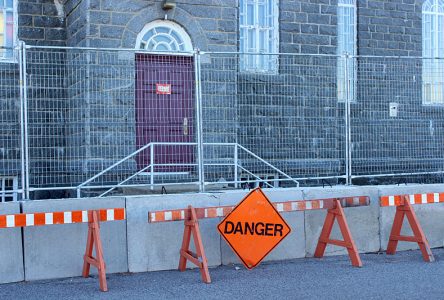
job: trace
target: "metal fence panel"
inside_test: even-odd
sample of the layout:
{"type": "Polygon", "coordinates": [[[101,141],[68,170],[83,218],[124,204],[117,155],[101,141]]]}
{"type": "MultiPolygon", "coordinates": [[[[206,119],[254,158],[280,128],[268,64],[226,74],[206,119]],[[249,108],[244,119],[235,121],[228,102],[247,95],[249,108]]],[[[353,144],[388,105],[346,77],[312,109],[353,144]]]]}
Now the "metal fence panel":
{"type": "Polygon", "coordinates": [[[36,47],[27,51],[29,137],[30,184],[31,190],[82,188],[111,188],[117,184],[124,186],[143,186],[176,182],[197,182],[194,131],[195,126],[194,111],[194,65],[192,57],[144,54],[129,50],[57,49],[43,49],[36,47]]]}
{"type": "Polygon", "coordinates": [[[265,181],[265,186],[274,185],[289,186],[297,184],[297,179],[317,179],[329,177],[343,177],[345,173],[344,162],[345,150],[343,146],[345,141],[344,116],[344,103],[338,102],[337,67],[338,58],[333,56],[289,55],[265,55],[265,58],[280,62],[276,74],[239,72],[239,60],[246,56],[259,56],[251,54],[223,54],[211,53],[204,56],[202,65],[203,115],[205,177],[207,181],[230,182],[265,181]]]}
{"type": "Polygon", "coordinates": [[[391,176],[442,179],[444,160],[441,148],[444,143],[444,124],[443,65],[440,59],[385,57],[359,57],[295,54],[184,53],[174,55],[119,49],[65,48],[27,46],[24,55],[17,49],[17,61],[0,64],[0,106],[0,201],[17,200],[22,191],[60,191],[49,196],[61,196],[68,191],[90,191],[96,189],[95,195],[108,195],[117,188],[124,188],[127,194],[132,187],[142,191],[180,185],[179,190],[216,189],[227,187],[238,188],[248,184],[288,187],[334,178],[334,182],[349,182],[348,178],[386,178],[391,176]],[[272,73],[240,71],[241,60],[253,61],[272,61],[277,63],[272,73]],[[26,86],[21,90],[20,78],[26,86]]]}
{"type": "Polygon", "coordinates": [[[436,103],[430,104],[424,97],[423,91],[430,80],[422,76],[425,72],[428,76],[443,78],[444,73],[440,70],[425,68],[429,59],[411,58],[358,57],[354,59],[358,69],[358,77],[355,83],[357,87],[356,97],[352,102],[352,121],[351,125],[352,137],[352,172],[355,177],[377,177],[390,175],[441,174],[444,170],[444,155],[442,149],[444,142],[444,94],[437,95],[436,103]]]}
{"type": "Polygon", "coordinates": [[[21,136],[23,122],[22,117],[20,89],[20,76],[19,53],[18,49],[13,49],[14,57],[11,61],[0,62],[0,202],[18,200],[22,191],[22,164],[23,146],[21,136]]]}

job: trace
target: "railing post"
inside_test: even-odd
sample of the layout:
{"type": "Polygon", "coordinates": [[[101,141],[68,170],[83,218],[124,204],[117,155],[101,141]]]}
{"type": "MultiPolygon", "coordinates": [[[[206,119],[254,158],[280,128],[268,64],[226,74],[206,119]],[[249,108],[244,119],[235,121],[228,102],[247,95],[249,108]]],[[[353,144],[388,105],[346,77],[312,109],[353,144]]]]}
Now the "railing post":
{"type": "Polygon", "coordinates": [[[155,145],[153,143],[150,148],[150,189],[153,190],[154,190],[154,149],[155,145]]]}
{"type": "Polygon", "coordinates": [[[352,151],[351,146],[352,148],[351,133],[351,111],[350,101],[351,103],[350,94],[350,90],[351,92],[350,85],[351,83],[349,79],[349,69],[348,71],[350,61],[349,60],[350,58],[353,59],[348,53],[345,53],[344,60],[345,69],[344,67],[345,84],[345,115],[346,143],[346,159],[345,163],[346,167],[346,185],[352,185],[352,170],[351,159],[352,151]]]}
{"type": "Polygon", "coordinates": [[[201,78],[201,54],[199,49],[195,49],[194,56],[195,78],[195,87],[196,109],[196,120],[197,142],[197,153],[198,165],[199,187],[199,191],[204,193],[205,189],[204,167],[203,154],[203,142],[202,119],[202,101],[201,78]]]}
{"type": "Polygon", "coordinates": [[[235,144],[234,149],[234,174],[235,188],[238,188],[239,184],[238,186],[238,146],[239,145],[235,144]]]}

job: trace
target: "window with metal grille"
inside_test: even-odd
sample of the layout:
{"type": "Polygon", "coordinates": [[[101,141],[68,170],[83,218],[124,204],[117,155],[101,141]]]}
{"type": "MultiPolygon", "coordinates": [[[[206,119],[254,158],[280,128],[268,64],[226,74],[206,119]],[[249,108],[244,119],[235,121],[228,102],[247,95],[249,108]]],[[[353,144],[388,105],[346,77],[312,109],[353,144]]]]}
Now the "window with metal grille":
{"type": "Polygon", "coordinates": [[[240,60],[240,70],[246,72],[271,73],[277,73],[278,69],[278,61],[276,55],[265,55],[271,53],[278,53],[279,49],[278,34],[278,19],[279,13],[278,4],[278,0],[239,0],[240,30],[240,52],[249,53],[241,55],[240,60]]]}
{"type": "MultiPolygon", "coordinates": [[[[339,0],[338,3],[337,13],[338,19],[338,39],[337,54],[342,56],[346,54],[354,57],[357,53],[356,47],[357,33],[356,0],[339,0]]],[[[337,65],[338,93],[338,101],[345,101],[348,89],[348,98],[351,102],[355,100],[356,80],[357,75],[355,59],[353,58],[345,60],[343,57],[339,57],[337,65]],[[347,89],[347,81],[349,85],[347,89]]]]}
{"type": "Polygon", "coordinates": [[[17,196],[18,182],[17,177],[0,177],[0,182],[1,186],[0,193],[0,202],[17,201],[17,196]]]}
{"type": "Polygon", "coordinates": [[[422,42],[423,66],[422,70],[423,92],[423,104],[444,104],[444,97],[443,93],[444,83],[444,1],[440,0],[426,0],[423,5],[422,14],[422,42]]]}
{"type": "Polygon", "coordinates": [[[0,0],[0,46],[2,47],[0,50],[0,59],[7,60],[13,59],[13,48],[15,43],[16,35],[16,24],[15,26],[16,18],[16,6],[13,0],[0,0]]]}

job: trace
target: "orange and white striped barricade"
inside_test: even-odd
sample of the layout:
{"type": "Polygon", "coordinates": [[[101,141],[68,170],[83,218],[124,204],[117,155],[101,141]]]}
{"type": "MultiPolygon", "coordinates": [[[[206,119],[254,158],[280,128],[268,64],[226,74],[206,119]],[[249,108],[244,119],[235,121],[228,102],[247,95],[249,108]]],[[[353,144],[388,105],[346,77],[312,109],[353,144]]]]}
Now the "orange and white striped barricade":
{"type": "MultiPolygon", "coordinates": [[[[343,247],[347,249],[352,265],[356,267],[361,267],[362,263],[355,243],[353,239],[347,223],[343,208],[346,207],[367,206],[371,203],[368,196],[358,196],[354,197],[345,197],[311,200],[304,200],[280,202],[272,203],[279,213],[286,212],[327,209],[327,213],[314,255],[317,258],[323,258],[327,244],[343,247]],[[340,240],[330,239],[331,232],[334,224],[336,218],[344,240],[340,240]]],[[[184,221],[184,231],[181,250],[180,248],[179,271],[185,271],[187,260],[199,267],[203,282],[208,283],[212,283],[208,269],[208,264],[200,232],[198,220],[208,218],[221,218],[227,216],[236,206],[228,206],[197,208],[188,205],[188,208],[180,209],[156,211],[152,211],[148,213],[148,223],[154,223],[176,221],[184,221]],[[196,254],[190,250],[190,244],[191,234],[195,244],[196,254]]]]}
{"type": "Polygon", "coordinates": [[[381,207],[396,206],[396,211],[390,235],[386,253],[393,256],[396,252],[398,241],[413,242],[417,243],[421,251],[424,261],[428,262],[432,262],[435,260],[428,241],[421,226],[413,208],[412,205],[417,204],[425,204],[440,203],[444,202],[444,193],[427,193],[423,194],[393,195],[380,197],[380,201],[381,207]],[[413,232],[413,236],[407,236],[401,235],[401,231],[403,223],[405,215],[413,232]]]}
{"type": "Polygon", "coordinates": [[[40,226],[65,224],[88,223],[88,229],[86,249],[85,251],[82,275],[85,278],[89,276],[91,264],[97,268],[99,277],[100,290],[104,292],[108,291],[106,279],[106,268],[103,256],[103,250],[100,235],[100,222],[125,220],[125,208],[111,208],[109,209],[90,210],[70,211],[26,213],[18,214],[0,215],[0,229],[5,228],[40,226]],[[92,254],[95,245],[96,258],[92,254]]]}

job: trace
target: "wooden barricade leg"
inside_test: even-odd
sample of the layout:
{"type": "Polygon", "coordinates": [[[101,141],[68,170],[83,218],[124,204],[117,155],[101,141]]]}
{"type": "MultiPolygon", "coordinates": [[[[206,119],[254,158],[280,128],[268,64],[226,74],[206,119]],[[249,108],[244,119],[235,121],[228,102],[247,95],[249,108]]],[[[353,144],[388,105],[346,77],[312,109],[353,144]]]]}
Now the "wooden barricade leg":
{"type": "Polygon", "coordinates": [[[432,262],[435,260],[432,252],[429,245],[421,226],[411,205],[408,195],[403,195],[403,203],[399,206],[396,207],[396,211],[393,224],[391,231],[386,253],[389,255],[394,255],[399,241],[414,242],[418,243],[423,256],[424,261],[428,262],[432,262]],[[403,223],[404,216],[407,216],[407,219],[411,227],[413,232],[413,236],[405,236],[401,235],[401,231],[403,223]]]}
{"type": "Polygon", "coordinates": [[[103,250],[101,241],[100,236],[100,231],[99,216],[97,211],[88,211],[88,232],[86,249],[84,257],[84,260],[82,276],[86,278],[89,276],[90,270],[91,265],[95,266],[98,270],[100,290],[104,292],[108,291],[106,279],[106,268],[103,256],[103,250]],[[96,259],[92,255],[94,244],[96,251],[96,259]]]}
{"type": "Polygon", "coordinates": [[[203,245],[199,227],[198,220],[195,209],[190,205],[188,209],[189,213],[189,219],[184,221],[184,232],[182,244],[180,251],[179,270],[184,272],[186,269],[187,260],[199,267],[201,273],[202,279],[205,283],[211,283],[211,280],[208,268],[208,264],[203,245]],[[192,234],[195,246],[196,253],[192,252],[189,247],[192,234]]]}
{"type": "Polygon", "coordinates": [[[328,210],[326,218],[318,242],[314,255],[314,257],[318,258],[322,258],[324,254],[327,244],[330,244],[347,248],[348,253],[353,266],[358,267],[362,267],[362,262],[359,255],[358,251],[349,229],[343,209],[339,200],[335,200],[334,208],[328,210]],[[345,240],[338,240],[330,239],[331,232],[334,224],[335,219],[337,219],[340,230],[344,239],[345,240]]]}

